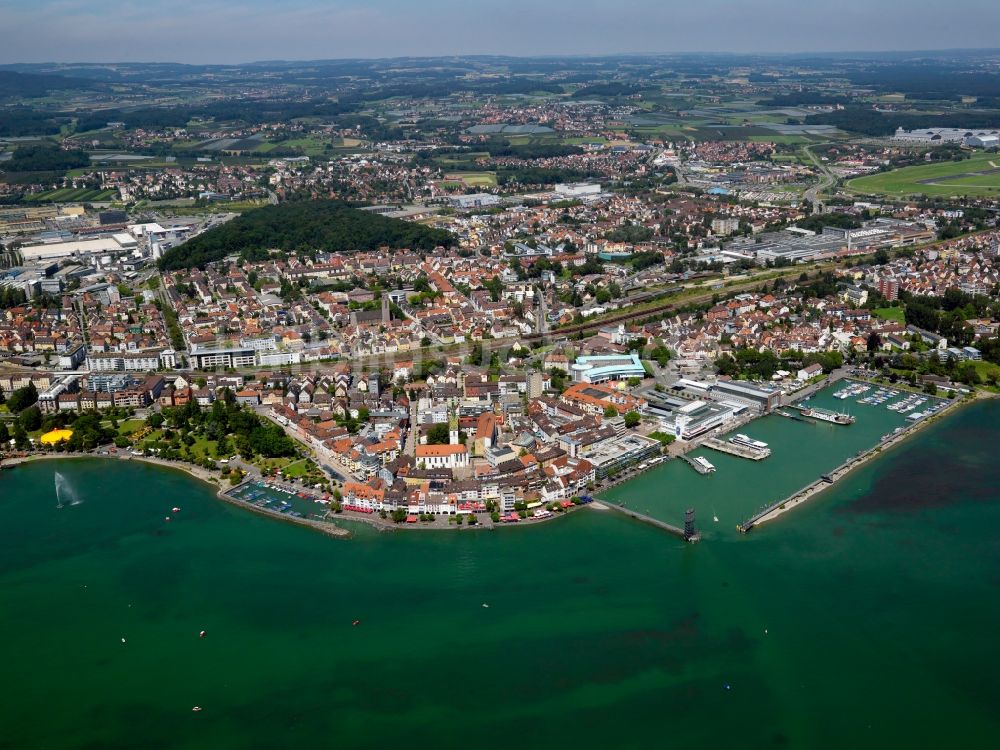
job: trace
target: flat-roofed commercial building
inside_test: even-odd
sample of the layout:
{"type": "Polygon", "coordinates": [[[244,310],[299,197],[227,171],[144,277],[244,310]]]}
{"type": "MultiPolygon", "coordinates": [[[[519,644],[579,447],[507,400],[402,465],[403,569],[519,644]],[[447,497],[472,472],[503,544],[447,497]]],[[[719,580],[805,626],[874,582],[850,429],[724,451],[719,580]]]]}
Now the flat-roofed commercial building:
{"type": "Polygon", "coordinates": [[[645,459],[660,455],[663,446],[659,441],[634,433],[626,434],[603,440],[588,446],[581,456],[593,466],[595,477],[601,480],[616,471],[645,459]]]}
{"type": "Polygon", "coordinates": [[[112,237],[95,239],[57,242],[24,246],[19,251],[24,261],[66,258],[77,256],[99,255],[120,253],[125,249],[112,237]]]}
{"type": "Polygon", "coordinates": [[[649,415],[658,417],[665,430],[679,439],[692,439],[723,425],[747,407],[709,402],[703,400],[687,401],[657,394],[650,394],[649,415]]]}
{"type": "Polygon", "coordinates": [[[595,355],[578,357],[571,367],[573,379],[579,382],[596,383],[602,383],[611,380],[622,380],[634,377],[642,379],[647,375],[637,352],[622,355],[595,355]]]}
{"type": "Polygon", "coordinates": [[[744,382],[730,381],[721,381],[711,386],[710,393],[714,400],[723,402],[730,401],[752,408],[761,413],[768,413],[781,405],[781,391],[774,389],[765,388],[744,382]]]}

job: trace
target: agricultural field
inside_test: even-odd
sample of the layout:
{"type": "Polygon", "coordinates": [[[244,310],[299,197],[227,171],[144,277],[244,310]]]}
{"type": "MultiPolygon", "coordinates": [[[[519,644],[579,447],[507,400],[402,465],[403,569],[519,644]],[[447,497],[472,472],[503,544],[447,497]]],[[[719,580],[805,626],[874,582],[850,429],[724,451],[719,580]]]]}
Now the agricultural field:
{"type": "Polygon", "coordinates": [[[819,139],[808,136],[798,135],[783,135],[776,133],[767,136],[756,135],[752,136],[748,139],[752,142],[759,142],[780,144],[787,145],[796,145],[809,144],[814,142],[819,139]]]}
{"type": "Polygon", "coordinates": [[[293,139],[290,139],[272,144],[267,144],[267,148],[257,148],[258,152],[275,148],[296,150],[307,156],[319,156],[335,149],[358,147],[361,142],[356,139],[346,139],[315,134],[293,139]]]}
{"type": "Polygon", "coordinates": [[[464,163],[481,159],[489,159],[489,153],[484,151],[480,152],[470,152],[472,151],[459,154],[446,154],[433,157],[434,162],[446,167],[458,163],[464,163]]]}
{"type": "Polygon", "coordinates": [[[897,196],[922,194],[930,196],[957,196],[962,195],[979,196],[1000,194],[1000,157],[996,154],[977,154],[969,159],[958,162],[935,163],[918,165],[852,179],[845,184],[848,189],[858,193],[892,195],[897,196]]]}
{"type": "Polygon", "coordinates": [[[85,188],[62,188],[33,194],[25,198],[26,201],[40,203],[63,202],[96,202],[114,200],[117,196],[117,190],[105,190],[85,188]]]}

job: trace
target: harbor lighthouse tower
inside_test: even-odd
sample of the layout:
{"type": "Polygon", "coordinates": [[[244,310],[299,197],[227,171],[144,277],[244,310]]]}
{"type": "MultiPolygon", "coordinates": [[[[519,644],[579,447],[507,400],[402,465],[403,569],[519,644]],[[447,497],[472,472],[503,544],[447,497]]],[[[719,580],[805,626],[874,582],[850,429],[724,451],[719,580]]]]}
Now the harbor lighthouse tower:
{"type": "Polygon", "coordinates": [[[699,536],[695,527],[695,511],[693,508],[689,508],[685,511],[684,518],[684,538],[689,541],[697,541],[699,536]]]}

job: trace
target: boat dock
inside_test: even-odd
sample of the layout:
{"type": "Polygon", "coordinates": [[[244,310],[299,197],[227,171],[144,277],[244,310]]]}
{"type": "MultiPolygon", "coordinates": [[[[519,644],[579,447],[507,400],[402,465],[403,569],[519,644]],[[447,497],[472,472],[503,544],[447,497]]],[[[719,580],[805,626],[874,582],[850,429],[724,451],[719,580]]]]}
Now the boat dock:
{"type": "Polygon", "coordinates": [[[614,510],[636,520],[646,523],[687,541],[695,542],[700,541],[700,534],[692,528],[691,533],[686,532],[684,528],[677,527],[663,521],[651,517],[628,508],[620,504],[614,503],[604,500],[603,503],[608,509],[614,510]]]}
{"type": "Polygon", "coordinates": [[[770,456],[770,452],[756,451],[749,448],[714,438],[710,438],[702,443],[702,447],[709,448],[724,453],[751,460],[758,461],[770,456]]]}
{"type": "Polygon", "coordinates": [[[349,531],[332,523],[309,518],[299,517],[280,512],[277,509],[265,506],[259,506],[240,497],[238,493],[251,485],[257,484],[257,479],[248,479],[227,490],[220,489],[217,493],[218,498],[237,506],[255,513],[313,529],[333,537],[347,537],[351,536],[349,531]]]}
{"type": "Polygon", "coordinates": [[[679,457],[686,463],[696,470],[700,474],[704,475],[712,472],[716,469],[705,459],[692,458],[685,454],[683,454],[679,457]]]}

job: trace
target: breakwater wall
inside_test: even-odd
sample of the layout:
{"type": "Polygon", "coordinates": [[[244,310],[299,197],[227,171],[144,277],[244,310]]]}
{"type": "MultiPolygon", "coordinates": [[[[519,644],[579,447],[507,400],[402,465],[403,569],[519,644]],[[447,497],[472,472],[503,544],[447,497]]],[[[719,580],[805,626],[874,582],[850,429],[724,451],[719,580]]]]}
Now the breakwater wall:
{"type": "Polygon", "coordinates": [[[636,520],[643,522],[665,531],[684,540],[695,542],[700,540],[700,534],[696,534],[689,538],[685,533],[684,529],[651,517],[628,508],[622,505],[602,500],[601,503],[609,509],[616,511],[636,520]]]}
{"type": "Polygon", "coordinates": [[[788,510],[801,504],[834,484],[854,469],[885,450],[902,442],[926,426],[952,413],[962,404],[971,402],[971,400],[954,400],[937,414],[919,421],[885,437],[872,447],[849,458],[832,470],[789,496],[773,503],[764,508],[747,520],[737,526],[740,533],[746,533],[761,523],[772,520],[788,510]]]}

